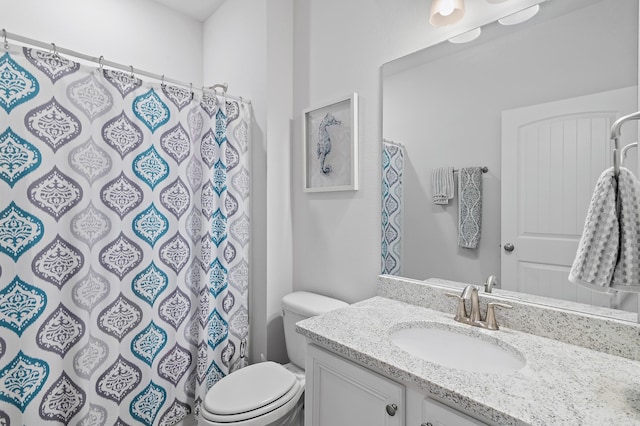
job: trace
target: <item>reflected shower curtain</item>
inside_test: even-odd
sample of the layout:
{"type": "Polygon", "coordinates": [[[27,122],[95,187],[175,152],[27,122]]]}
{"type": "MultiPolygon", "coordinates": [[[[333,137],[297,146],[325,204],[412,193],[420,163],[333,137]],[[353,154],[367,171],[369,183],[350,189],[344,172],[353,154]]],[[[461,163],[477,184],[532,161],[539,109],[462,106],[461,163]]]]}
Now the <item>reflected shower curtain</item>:
{"type": "Polygon", "coordinates": [[[247,105],[207,95],[194,99],[192,92],[174,86],[148,84],[129,74],[79,65],[56,54],[25,48],[12,48],[0,55],[0,425],[72,424],[77,425],[172,425],[196,411],[207,389],[231,370],[242,367],[247,349],[248,329],[249,177],[248,164],[250,111],[247,105]]]}
{"type": "Polygon", "coordinates": [[[403,186],[404,153],[402,147],[395,143],[383,140],[382,153],[382,249],[382,274],[401,275],[402,229],[402,208],[403,186]]]}

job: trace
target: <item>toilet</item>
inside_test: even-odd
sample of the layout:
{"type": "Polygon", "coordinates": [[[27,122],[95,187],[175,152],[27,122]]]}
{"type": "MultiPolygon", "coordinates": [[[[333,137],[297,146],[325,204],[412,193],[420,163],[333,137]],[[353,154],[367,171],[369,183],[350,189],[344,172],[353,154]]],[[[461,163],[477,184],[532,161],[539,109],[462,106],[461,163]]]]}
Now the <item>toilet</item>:
{"type": "Polygon", "coordinates": [[[282,306],[285,341],[290,363],[283,365],[270,361],[253,364],[228,375],[215,384],[207,393],[202,403],[197,426],[303,426],[304,414],[303,415],[305,378],[304,374],[306,341],[304,337],[295,331],[295,324],[300,320],[325,313],[349,305],[345,302],[313,293],[300,291],[288,294],[282,298],[282,306]]]}

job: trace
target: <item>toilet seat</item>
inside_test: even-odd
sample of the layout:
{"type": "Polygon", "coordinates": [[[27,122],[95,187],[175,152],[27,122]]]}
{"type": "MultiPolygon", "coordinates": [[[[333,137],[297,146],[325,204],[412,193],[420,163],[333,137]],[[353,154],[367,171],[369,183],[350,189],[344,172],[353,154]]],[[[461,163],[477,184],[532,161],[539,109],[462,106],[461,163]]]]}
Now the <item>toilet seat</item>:
{"type": "Polygon", "coordinates": [[[213,386],[206,396],[202,404],[201,415],[204,420],[217,424],[247,425],[254,423],[250,420],[261,417],[277,418],[290,409],[291,405],[296,403],[304,390],[304,386],[294,373],[281,365],[273,362],[264,362],[251,365],[225,377],[213,386]]]}

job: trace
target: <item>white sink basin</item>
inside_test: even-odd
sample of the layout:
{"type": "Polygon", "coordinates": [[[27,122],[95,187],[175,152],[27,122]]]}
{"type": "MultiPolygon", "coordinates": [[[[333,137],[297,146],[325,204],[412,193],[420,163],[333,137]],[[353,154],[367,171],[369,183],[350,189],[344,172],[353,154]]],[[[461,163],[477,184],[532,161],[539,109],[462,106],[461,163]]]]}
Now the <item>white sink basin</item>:
{"type": "Polygon", "coordinates": [[[489,336],[480,335],[472,329],[464,330],[459,327],[450,327],[444,324],[429,323],[424,325],[416,325],[394,331],[390,334],[391,341],[398,347],[412,355],[442,366],[473,372],[492,373],[508,373],[518,370],[524,366],[526,362],[522,354],[507,344],[489,336]]]}

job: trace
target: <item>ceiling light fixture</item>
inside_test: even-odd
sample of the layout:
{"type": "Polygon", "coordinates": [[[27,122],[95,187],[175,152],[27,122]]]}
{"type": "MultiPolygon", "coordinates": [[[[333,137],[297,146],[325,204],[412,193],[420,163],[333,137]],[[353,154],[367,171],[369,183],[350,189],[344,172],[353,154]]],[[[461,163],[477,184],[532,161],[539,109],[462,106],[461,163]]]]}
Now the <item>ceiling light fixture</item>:
{"type": "Polygon", "coordinates": [[[433,26],[440,27],[454,24],[460,21],[464,17],[465,9],[464,0],[433,0],[432,2],[430,14],[430,22],[433,26]]]}
{"type": "Polygon", "coordinates": [[[462,43],[466,43],[474,40],[478,38],[481,34],[481,28],[477,26],[477,28],[448,39],[449,42],[458,44],[462,43]]]}
{"type": "Polygon", "coordinates": [[[524,9],[511,15],[505,17],[498,20],[499,23],[503,25],[515,25],[526,21],[530,19],[536,15],[540,8],[539,4],[534,6],[524,9]]]}

